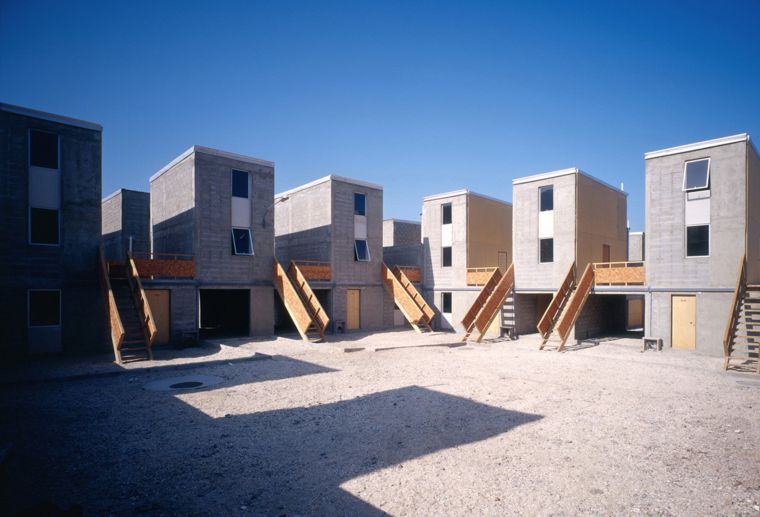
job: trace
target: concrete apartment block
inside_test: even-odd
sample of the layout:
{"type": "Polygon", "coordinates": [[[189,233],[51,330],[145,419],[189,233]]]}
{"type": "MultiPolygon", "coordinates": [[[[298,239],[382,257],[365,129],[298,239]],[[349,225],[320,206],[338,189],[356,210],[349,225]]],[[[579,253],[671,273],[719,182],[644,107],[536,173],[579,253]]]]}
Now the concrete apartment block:
{"type": "Polygon", "coordinates": [[[644,232],[629,232],[628,243],[628,261],[641,261],[645,260],[645,236],[644,232]]]}
{"type": "Polygon", "coordinates": [[[182,332],[200,328],[202,335],[271,335],[273,331],[274,309],[272,274],[272,261],[274,245],[274,164],[268,161],[194,145],[150,178],[150,191],[152,250],[155,256],[163,254],[192,254],[195,260],[195,280],[161,280],[145,281],[146,288],[171,290],[172,342],[180,339],[182,332]]]}
{"type": "MultiPolygon", "coordinates": [[[[577,279],[581,276],[588,263],[626,261],[628,252],[627,209],[627,194],[618,189],[574,167],[557,171],[520,178],[513,181],[514,220],[513,228],[514,238],[515,300],[516,329],[518,333],[535,333],[537,324],[571,267],[575,264],[577,279]]],[[[577,339],[584,339],[595,333],[585,323],[600,319],[589,313],[606,304],[592,302],[586,304],[576,324],[575,333],[577,339]]]]}
{"type": "MultiPolygon", "coordinates": [[[[330,175],[275,196],[275,251],[277,259],[286,267],[290,260],[329,262],[332,277],[330,281],[311,281],[310,285],[330,317],[333,330],[375,330],[391,327],[393,320],[393,301],[384,288],[381,278],[381,268],[383,257],[382,187],[358,180],[330,175]],[[357,254],[357,241],[366,241],[368,260],[360,260],[357,254]],[[364,201],[363,214],[357,208],[357,196],[364,201]],[[352,302],[350,307],[347,299],[350,294],[352,302]]],[[[287,326],[287,315],[282,308],[278,313],[278,323],[287,326]]]]}
{"type": "Polygon", "coordinates": [[[699,353],[718,356],[723,354],[723,334],[727,324],[741,259],[746,254],[748,283],[758,283],[760,277],[760,159],[747,134],[732,136],[646,153],[646,276],[650,308],[646,312],[647,334],[662,338],[665,345],[695,350],[699,353]],[[691,340],[673,342],[674,331],[684,326],[696,327],[691,340]],[[706,182],[696,185],[686,185],[687,169],[701,177],[707,170],[706,182]]]}
{"type": "MultiPolygon", "coordinates": [[[[428,303],[438,311],[436,326],[440,329],[462,331],[461,321],[480,291],[480,287],[467,284],[468,268],[481,268],[498,267],[505,270],[512,261],[512,204],[466,190],[452,192],[425,197],[422,204],[423,293],[428,303]]],[[[491,333],[498,333],[500,324],[497,320],[491,333]]]]}
{"type": "Polygon", "coordinates": [[[0,283],[3,287],[0,299],[0,313],[3,323],[0,327],[0,356],[7,357],[38,353],[74,353],[107,349],[104,301],[98,282],[98,249],[101,227],[100,215],[102,127],[97,124],[7,104],[0,104],[0,141],[4,144],[0,157],[0,213],[2,217],[0,264],[0,283]]]}
{"type": "Polygon", "coordinates": [[[383,222],[383,255],[385,263],[389,267],[400,266],[421,267],[422,250],[421,241],[421,223],[419,222],[394,219],[388,219],[383,222]]]}
{"type": "Polygon", "coordinates": [[[150,193],[124,189],[120,189],[102,200],[102,236],[105,255],[108,260],[123,260],[128,250],[132,250],[135,254],[147,254],[150,250],[150,193]]]}

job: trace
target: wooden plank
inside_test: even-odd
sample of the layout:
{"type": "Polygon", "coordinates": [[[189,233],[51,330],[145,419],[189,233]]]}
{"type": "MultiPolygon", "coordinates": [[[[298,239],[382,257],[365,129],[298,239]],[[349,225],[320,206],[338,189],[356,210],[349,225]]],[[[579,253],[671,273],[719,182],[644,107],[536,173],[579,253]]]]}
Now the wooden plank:
{"type": "Polygon", "coordinates": [[[694,350],[696,342],[696,296],[672,296],[672,316],[671,321],[672,343],[672,347],[676,349],[681,349],[694,350]]]}
{"type": "Polygon", "coordinates": [[[467,285],[472,286],[484,286],[490,279],[492,275],[494,270],[498,270],[498,268],[489,267],[485,268],[469,268],[466,273],[466,281],[467,285]]]}
{"type": "Polygon", "coordinates": [[[493,291],[477,316],[475,322],[475,328],[479,331],[478,342],[480,342],[493,321],[499,313],[505,301],[514,285],[514,269],[511,264],[506,272],[499,280],[493,291]]]}
{"type": "Polygon", "coordinates": [[[570,290],[575,279],[575,263],[572,263],[563,281],[551,301],[537,325],[537,329],[540,335],[544,338],[544,343],[553,329],[553,324],[558,315],[560,309],[566,298],[570,294],[570,290]]]}
{"type": "Polygon", "coordinates": [[[290,278],[284,269],[274,257],[273,259],[273,270],[274,268],[273,282],[276,290],[280,296],[286,309],[303,340],[309,341],[306,332],[312,321],[311,317],[303,303],[300,296],[293,285],[290,278]]]}
{"type": "Polygon", "coordinates": [[[324,339],[324,333],[330,321],[329,317],[311,288],[305,275],[300,268],[298,262],[291,262],[289,269],[289,274],[296,290],[311,316],[312,321],[318,328],[320,334],[324,339]]]}
{"type": "Polygon", "coordinates": [[[141,278],[195,278],[195,259],[186,260],[164,259],[134,259],[138,271],[141,278]]]}
{"type": "Polygon", "coordinates": [[[567,307],[561,319],[557,324],[557,329],[559,333],[561,341],[560,346],[557,350],[562,350],[571,330],[580,314],[581,311],[594,284],[594,267],[589,263],[579,281],[575,290],[567,303],[567,307]]]}
{"type": "MultiPolygon", "coordinates": [[[[429,306],[422,295],[414,286],[406,273],[411,269],[397,266],[390,272],[383,263],[384,268],[383,273],[384,280],[386,279],[387,271],[396,279],[406,292],[406,296],[401,296],[402,299],[408,298],[420,312],[412,311],[407,313],[404,308],[400,307],[406,318],[411,324],[416,325],[421,323],[429,326],[435,314],[434,310],[429,306]]],[[[396,294],[391,289],[391,293],[396,299],[396,294]]],[[[392,279],[387,279],[392,282],[392,279]]]]}
{"type": "Polygon", "coordinates": [[[397,269],[403,272],[403,273],[407,278],[410,282],[420,283],[422,280],[422,273],[420,268],[407,266],[397,266],[393,269],[397,269]]]}
{"type": "Polygon", "coordinates": [[[645,268],[643,262],[608,263],[598,263],[594,264],[594,271],[595,285],[643,285],[645,282],[645,268]]]}
{"type": "Polygon", "coordinates": [[[490,278],[487,281],[461,321],[466,333],[469,333],[479,313],[483,307],[491,293],[503,276],[501,272],[497,269],[492,269],[490,278]]]}
{"type": "Polygon", "coordinates": [[[331,266],[329,262],[303,261],[294,261],[300,272],[307,281],[332,281],[331,266]]]}
{"type": "Polygon", "coordinates": [[[112,345],[116,362],[121,364],[121,355],[120,351],[125,335],[125,331],[120,317],[110,281],[108,266],[105,260],[103,246],[99,246],[99,272],[101,287],[105,296],[105,307],[108,315],[112,345]]]}
{"type": "Polygon", "coordinates": [[[151,311],[155,318],[155,322],[157,329],[157,335],[154,344],[165,345],[170,342],[171,330],[170,301],[170,291],[165,289],[150,289],[146,291],[147,298],[151,311]]]}

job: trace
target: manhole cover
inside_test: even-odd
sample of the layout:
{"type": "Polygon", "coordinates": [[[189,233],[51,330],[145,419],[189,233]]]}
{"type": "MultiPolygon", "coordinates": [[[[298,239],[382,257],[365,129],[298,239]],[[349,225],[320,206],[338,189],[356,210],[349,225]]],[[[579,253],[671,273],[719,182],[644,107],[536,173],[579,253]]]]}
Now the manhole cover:
{"type": "Polygon", "coordinates": [[[147,383],[143,388],[150,391],[174,391],[200,389],[219,384],[224,380],[216,376],[198,375],[191,375],[189,376],[177,377],[158,380],[147,383]]]}

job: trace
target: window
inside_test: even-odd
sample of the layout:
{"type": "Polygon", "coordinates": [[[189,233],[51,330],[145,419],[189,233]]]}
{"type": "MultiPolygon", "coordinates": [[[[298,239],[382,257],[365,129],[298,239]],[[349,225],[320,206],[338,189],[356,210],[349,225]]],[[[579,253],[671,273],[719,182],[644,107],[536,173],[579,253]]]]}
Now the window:
{"type": "Polygon", "coordinates": [[[367,240],[363,239],[356,239],[354,248],[355,250],[355,261],[359,261],[368,262],[370,259],[370,255],[367,240]]]}
{"type": "Polygon", "coordinates": [[[688,226],[686,229],[686,257],[709,256],[709,225],[700,225],[698,226],[688,226]]]}
{"type": "Polygon", "coordinates": [[[544,263],[549,263],[553,262],[553,238],[549,238],[547,239],[540,239],[539,262],[544,263]]]}
{"type": "Polygon", "coordinates": [[[452,222],[452,205],[450,204],[445,204],[443,205],[442,206],[442,224],[451,224],[452,222]]]}
{"type": "Polygon", "coordinates": [[[52,169],[59,169],[59,154],[58,135],[40,131],[30,130],[30,165],[52,169]]]}
{"type": "Polygon", "coordinates": [[[539,187],[540,207],[541,212],[553,210],[553,186],[539,187]]]}
{"type": "Polygon", "coordinates": [[[246,228],[232,228],[232,253],[235,255],[253,255],[252,237],[250,229],[246,228]]]}
{"type": "Polygon", "coordinates": [[[55,245],[59,245],[59,211],[54,209],[34,208],[30,208],[30,243],[34,244],[55,245]]]}
{"type": "Polygon", "coordinates": [[[442,250],[442,267],[451,267],[452,265],[452,247],[448,246],[449,247],[443,247],[442,250]]]}
{"type": "Polygon", "coordinates": [[[30,327],[47,326],[56,326],[60,325],[60,291],[56,290],[31,290],[28,292],[29,308],[29,318],[28,323],[30,327]]]}
{"type": "Polygon", "coordinates": [[[442,312],[446,314],[452,314],[452,292],[441,292],[441,300],[442,312]]]}
{"type": "Polygon", "coordinates": [[[249,176],[247,172],[236,170],[232,170],[232,196],[242,198],[249,198],[249,176]]]}
{"type": "Polygon", "coordinates": [[[354,215],[366,216],[366,198],[365,194],[358,193],[354,193],[354,215]]]}
{"type": "Polygon", "coordinates": [[[683,191],[689,191],[707,189],[709,186],[709,159],[703,159],[687,162],[686,162],[684,170],[683,191]]]}

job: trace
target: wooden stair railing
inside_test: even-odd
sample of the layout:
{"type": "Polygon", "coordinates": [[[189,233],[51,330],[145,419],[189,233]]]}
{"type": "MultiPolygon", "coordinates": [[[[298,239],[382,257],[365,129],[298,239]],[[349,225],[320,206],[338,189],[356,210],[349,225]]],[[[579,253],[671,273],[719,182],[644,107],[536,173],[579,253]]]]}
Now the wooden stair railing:
{"type": "Polygon", "coordinates": [[[312,319],[312,321],[316,326],[321,338],[324,339],[324,334],[329,324],[330,319],[308,282],[307,278],[296,261],[291,261],[288,271],[289,276],[308,311],[312,319]]]}
{"type": "Polygon", "coordinates": [[[316,342],[308,336],[308,331],[315,331],[319,333],[319,340],[324,340],[324,334],[319,325],[314,319],[297,288],[293,283],[289,275],[276,258],[273,258],[274,280],[274,285],[286,309],[303,340],[309,342],[316,342]]]}
{"type": "Polygon", "coordinates": [[[514,272],[513,265],[510,266],[500,279],[475,319],[474,327],[479,334],[476,342],[480,342],[488,330],[490,326],[501,310],[506,300],[514,286],[514,272]]]}
{"type": "Polygon", "coordinates": [[[381,266],[381,274],[384,285],[393,298],[395,303],[406,319],[418,333],[422,333],[423,329],[429,332],[430,328],[426,315],[401,282],[394,272],[383,263],[381,266]]]}
{"type": "MultiPolygon", "coordinates": [[[[746,254],[741,259],[738,271],[736,285],[728,320],[724,335],[723,345],[724,347],[724,370],[728,369],[733,349],[734,341],[733,336],[739,317],[740,312],[746,289],[746,254]]],[[[760,373],[760,360],[758,360],[758,373],[760,373]]]]}
{"type": "Polygon", "coordinates": [[[117,305],[111,285],[107,262],[106,262],[102,245],[99,246],[99,274],[101,287],[105,298],[105,306],[109,321],[111,340],[116,363],[121,363],[121,354],[120,350],[125,336],[125,330],[119,314],[117,305]]]}
{"type": "Polygon", "coordinates": [[[573,327],[594,285],[594,270],[593,266],[590,262],[586,267],[583,274],[578,282],[576,287],[567,303],[568,305],[561,318],[556,324],[560,337],[560,343],[558,351],[562,351],[573,327]]]}
{"type": "Polygon", "coordinates": [[[392,269],[394,274],[412,299],[423,313],[425,317],[428,327],[435,315],[435,312],[431,306],[427,303],[422,295],[416,288],[407,274],[406,271],[410,270],[410,268],[396,266],[392,269]]]}
{"type": "Polygon", "coordinates": [[[133,295],[136,307],[139,313],[141,326],[145,337],[145,342],[149,359],[152,359],[152,346],[158,334],[158,330],[145,292],[143,288],[137,268],[131,252],[127,252],[126,277],[133,295]]]}
{"type": "Polygon", "coordinates": [[[469,309],[461,321],[465,332],[462,341],[466,342],[471,334],[475,329],[475,323],[478,315],[502,278],[502,272],[496,267],[493,271],[469,309]]]}
{"type": "Polygon", "coordinates": [[[542,338],[542,343],[540,347],[542,349],[553,332],[555,325],[568,296],[571,294],[575,279],[575,263],[573,262],[559,288],[554,295],[551,301],[537,325],[537,329],[542,338]]]}

